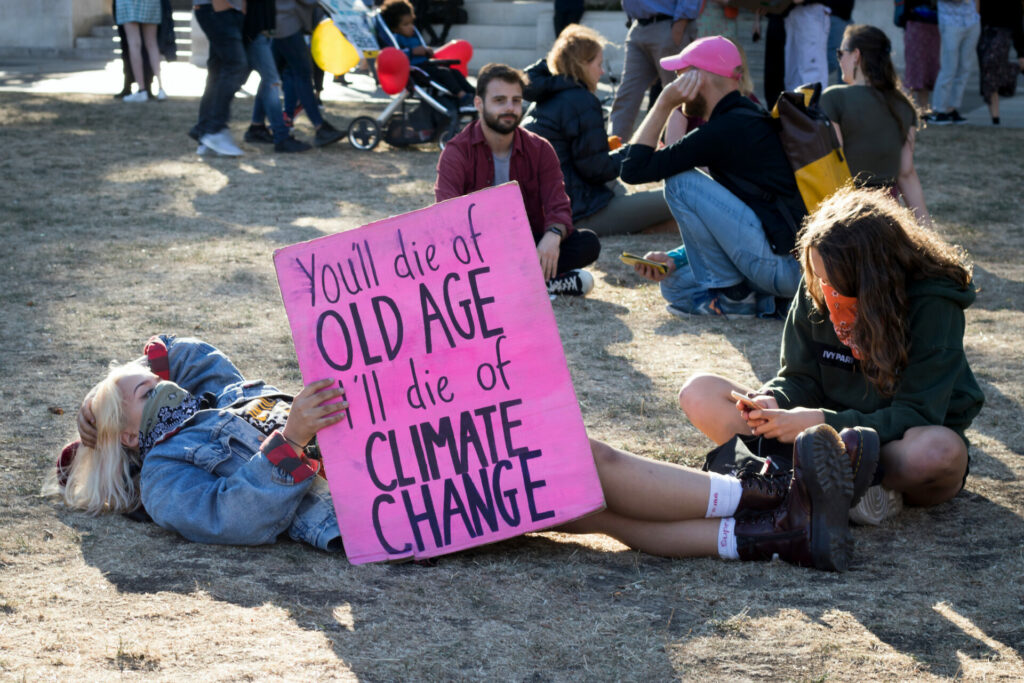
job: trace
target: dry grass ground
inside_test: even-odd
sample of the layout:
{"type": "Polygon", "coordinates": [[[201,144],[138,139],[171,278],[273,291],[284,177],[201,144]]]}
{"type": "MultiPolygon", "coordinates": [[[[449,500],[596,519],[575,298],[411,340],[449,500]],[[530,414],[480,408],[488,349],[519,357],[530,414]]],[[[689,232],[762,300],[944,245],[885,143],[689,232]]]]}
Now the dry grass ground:
{"type": "MultiPolygon", "coordinates": [[[[972,251],[982,292],[968,315],[967,352],[989,400],[971,432],[973,473],[963,494],[931,510],[911,509],[880,527],[856,529],[857,554],[853,569],[842,576],[772,564],[666,560],[631,552],[607,538],[539,534],[443,558],[435,565],[359,566],[290,542],[255,549],[196,545],[158,528],[118,518],[88,519],[36,494],[61,444],[73,434],[73,415],[81,397],[113,358],[132,358],[145,338],[158,331],[200,335],[228,351],[246,373],[295,390],[300,381],[270,256],[275,248],[429,204],[436,150],[356,152],[344,145],[293,157],[252,148],[242,160],[198,160],[184,134],[196,111],[194,100],[130,107],[92,96],[4,95],[0,96],[0,235],[0,678],[13,680],[200,679],[366,679],[663,680],[667,679],[876,680],[915,679],[1021,680],[1024,676],[1024,366],[1024,229],[1020,161],[1024,156],[1024,131],[950,128],[924,131],[917,154],[928,201],[942,233],[972,251]]],[[[666,314],[656,286],[640,282],[615,257],[619,251],[671,246],[670,236],[609,238],[595,271],[599,285],[586,301],[559,301],[554,305],[587,427],[593,436],[650,456],[697,465],[709,445],[678,412],[674,395],[689,372],[710,368],[752,383],[774,374],[781,323],[757,321],[678,320],[666,314]]],[[[335,120],[357,114],[333,104],[335,120]]]]}

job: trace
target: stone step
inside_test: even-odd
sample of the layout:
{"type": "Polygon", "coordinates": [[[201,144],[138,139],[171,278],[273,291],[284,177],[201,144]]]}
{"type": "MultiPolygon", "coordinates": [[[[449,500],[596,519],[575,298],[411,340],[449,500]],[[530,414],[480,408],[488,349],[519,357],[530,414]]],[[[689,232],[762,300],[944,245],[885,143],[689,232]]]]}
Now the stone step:
{"type": "Polygon", "coordinates": [[[484,25],[495,25],[500,27],[517,26],[535,26],[539,14],[546,10],[550,11],[551,3],[537,2],[530,0],[516,0],[512,2],[487,2],[483,1],[467,3],[465,7],[471,24],[484,25]]]}
{"type": "Polygon", "coordinates": [[[107,62],[116,59],[120,59],[120,51],[111,49],[83,48],[76,47],[69,50],[60,50],[58,57],[84,61],[102,61],[107,62]]]}
{"type": "Polygon", "coordinates": [[[111,35],[101,36],[92,35],[79,37],[75,41],[75,49],[98,51],[105,50],[109,53],[117,49],[119,45],[115,31],[111,35]]]}
{"type": "Polygon", "coordinates": [[[490,49],[500,49],[509,48],[513,49],[532,48],[536,45],[536,29],[535,25],[523,26],[509,26],[466,24],[452,27],[449,34],[450,38],[466,40],[476,48],[483,47],[490,49]]]}
{"type": "Polygon", "coordinates": [[[474,48],[474,54],[469,67],[471,76],[475,76],[477,71],[486,64],[491,62],[502,63],[521,69],[530,65],[539,58],[536,50],[532,49],[516,48],[495,49],[491,48],[474,48]]]}

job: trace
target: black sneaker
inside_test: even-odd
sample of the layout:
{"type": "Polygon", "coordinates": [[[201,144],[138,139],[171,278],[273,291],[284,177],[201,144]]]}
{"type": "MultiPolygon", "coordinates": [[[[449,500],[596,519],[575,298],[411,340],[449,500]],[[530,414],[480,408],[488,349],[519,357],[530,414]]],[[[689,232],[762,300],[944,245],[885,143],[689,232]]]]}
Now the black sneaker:
{"type": "Polygon", "coordinates": [[[941,113],[936,113],[932,120],[935,125],[949,125],[953,123],[952,115],[950,113],[940,112],[941,113]]]}
{"type": "Polygon", "coordinates": [[[338,130],[325,120],[322,124],[316,131],[313,144],[317,147],[322,147],[342,140],[347,136],[347,132],[338,130]]]}
{"type": "Polygon", "coordinates": [[[580,269],[574,269],[556,276],[547,282],[547,291],[550,296],[562,295],[571,296],[584,296],[592,290],[594,283],[593,276],[587,271],[580,269]]]}
{"type": "Polygon", "coordinates": [[[260,143],[273,144],[274,140],[271,132],[265,124],[252,124],[244,134],[244,138],[245,142],[254,143],[260,143]]]}
{"type": "Polygon", "coordinates": [[[955,108],[953,111],[948,114],[952,123],[955,124],[962,124],[967,122],[967,119],[960,114],[955,108]]]}
{"type": "Polygon", "coordinates": [[[292,137],[288,137],[282,141],[274,144],[274,148],[275,152],[284,153],[298,153],[308,151],[313,147],[309,144],[292,137]]]}

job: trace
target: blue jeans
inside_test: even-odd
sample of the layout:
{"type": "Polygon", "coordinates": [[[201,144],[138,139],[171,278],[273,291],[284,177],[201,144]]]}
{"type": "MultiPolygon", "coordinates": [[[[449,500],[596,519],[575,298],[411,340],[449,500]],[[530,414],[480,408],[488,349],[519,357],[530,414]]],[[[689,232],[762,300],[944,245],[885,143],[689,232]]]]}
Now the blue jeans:
{"type": "Polygon", "coordinates": [[[959,108],[962,104],[966,84],[976,58],[976,48],[981,32],[980,21],[969,27],[940,24],[940,68],[936,81],[932,103],[934,111],[939,112],[959,108]]]}
{"type": "Polygon", "coordinates": [[[833,72],[837,72],[837,83],[841,83],[842,79],[836,52],[841,46],[845,29],[851,23],[831,13],[830,18],[830,28],[826,52],[826,55],[830,80],[833,72]]]}
{"type": "Polygon", "coordinates": [[[207,77],[204,92],[200,101],[198,121],[193,131],[198,136],[216,133],[227,127],[230,116],[230,106],[235,94],[243,83],[247,72],[247,62],[242,35],[244,15],[234,9],[215,12],[210,4],[195,7],[195,17],[209,41],[209,57],[207,63],[207,77]]]}
{"type": "Polygon", "coordinates": [[[285,38],[274,38],[272,42],[275,59],[285,64],[281,74],[285,83],[286,106],[290,102],[289,90],[293,88],[310,121],[315,127],[319,127],[323,122],[313,89],[311,56],[309,47],[304,40],[303,35],[299,32],[285,38]]]}
{"type": "Polygon", "coordinates": [[[245,47],[250,68],[258,72],[261,77],[253,109],[252,120],[253,124],[263,124],[265,118],[269,118],[275,144],[289,138],[289,132],[284,122],[281,101],[282,94],[281,81],[272,52],[271,40],[268,36],[260,34],[245,47]]]}
{"type": "Polygon", "coordinates": [[[668,178],[665,183],[665,199],[679,226],[690,265],[679,269],[662,283],[662,290],[667,300],[688,311],[687,301],[692,301],[693,296],[714,289],[731,287],[745,282],[758,294],[758,312],[770,314],[774,297],[791,298],[796,295],[802,271],[797,260],[788,254],[778,255],[771,250],[759,218],[746,204],[709,176],[697,170],[690,170],[668,178]]]}

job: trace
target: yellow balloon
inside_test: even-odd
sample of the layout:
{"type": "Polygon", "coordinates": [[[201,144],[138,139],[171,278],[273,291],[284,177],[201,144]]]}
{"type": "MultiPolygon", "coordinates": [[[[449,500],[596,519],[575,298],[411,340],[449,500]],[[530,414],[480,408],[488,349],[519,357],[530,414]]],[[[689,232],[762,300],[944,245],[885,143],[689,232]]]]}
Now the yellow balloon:
{"type": "Polygon", "coordinates": [[[330,19],[325,19],[315,27],[312,35],[311,50],[314,61],[323,71],[336,75],[344,74],[357,65],[360,60],[359,53],[330,19]]]}

